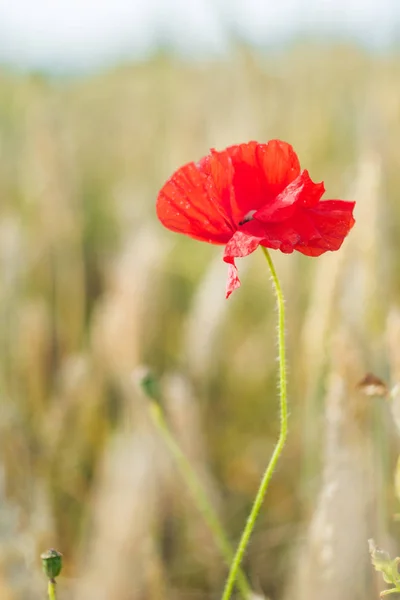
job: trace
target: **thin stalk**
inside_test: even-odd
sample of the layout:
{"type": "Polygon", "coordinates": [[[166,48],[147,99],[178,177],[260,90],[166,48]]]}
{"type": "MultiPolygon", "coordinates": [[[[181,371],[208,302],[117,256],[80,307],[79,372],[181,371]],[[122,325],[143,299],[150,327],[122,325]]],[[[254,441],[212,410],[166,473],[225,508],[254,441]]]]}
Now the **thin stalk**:
{"type": "MultiPolygon", "coordinates": [[[[234,556],[232,548],[216,513],[211,505],[201,484],[190,463],[173,436],[167,423],[160,404],[153,400],[150,400],[150,413],[153,421],[163,438],[166,444],[174,458],[183,478],[189,489],[197,507],[204,519],[213,535],[215,543],[228,566],[232,561],[234,556]]],[[[239,566],[236,573],[238,588],[244,600],[250,600],[251,596],[251,587],[243,571],[239,566]]]]}
{"type": "Polygon", "coordinates": [[[56,587],[56,582],[54,579],[50,579],[48,582],[48,596],[49,600],[57,600],[56,587]]]}
{"type": "Polygon", "coordinates": [[[279,458],[282,452],[287,436],[287,422],[288,418],[287,399],[287,382],[286,361],[285,338],[285,312],[283,292],[274,266],[267,248],[261,247],[267,261],[270,270],[276,296],[278,312],[278,346],[279,368],[280,412],[280,432],[278,440],[271,458],[263,476],[234,557],[230,569],[223,593],[222,600],[230,600],[238,575],[239,570],[253,531],[271,479],[279,458]]]}

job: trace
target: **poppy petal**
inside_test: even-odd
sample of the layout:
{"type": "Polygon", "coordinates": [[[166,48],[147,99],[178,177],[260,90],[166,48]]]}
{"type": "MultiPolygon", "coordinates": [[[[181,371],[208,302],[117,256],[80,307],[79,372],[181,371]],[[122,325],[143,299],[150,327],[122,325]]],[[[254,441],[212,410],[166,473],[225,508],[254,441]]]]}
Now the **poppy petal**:
{"type": "Polygon", "coordinates": [[[228,276],[226,288],[226,300],[230,296],[235,289],[239,288],[241,284],[238,275],[238,271],[233,258],[225,261],[229,264],[228,269],[228,276]]]}
{"type": "Polygon", "coordinates": [[[267,223],[276,222],[280,222],[294,216],[295,212],[301,207],[311,207],[317,205],[321,198],[325,190],[323,183],[314,183],[311,179],[307,170],[305,170],[292,182],[270,203],[265,205],[253,215],[254,219],[267,223]]]}
{"type": "Polygon", "coordinates": [[[258,163],[257,156],[257,147],[260,145],[255,142],[248,142],[250,143],[232,146],[225,149],[231,160],[234,173],[232,182],[234,193],[233,201],[231,205],[231,209],[236,225],[242,220],[249,211],[259,208],[265,201],[263,172],[258,163]]]}
{"type": "Polygon", "coordinates": [[[199,163],[199,168],[206,174],[209,179],[209,183],[215,195],[216,199],[221,205],[224,214],[229,216],[233,226],[234,220],[232,217],[232,206],[235,206],[235,202],[234,191],[232,183],[234,175],[234,171],[232,161],[229,155],[226,151],[218,151],[211,149],[210,154],[203,158],[199,163]]]}
{"type": "Polygon", "coordinates": [[[262,245],[271,248],[278,249],[285,253],[290,253],[296,250],[308,256],[318,256],[327,251],[334,251],[339,249],[355,222],[353,215],[354,202],[349,202],[336,200],[330,201],[321,201],[315,208],[298,210],[292,218],[280,223],[265,224],[265,231],[262,245]]]}
{"type": "Polygon", "coordinates": [[[340,248],[345,238],[355,223],[353,212],[355,203],[346,201],[336,200],[321,201],[317,206],[306,211],[308,219],[312,222],[314,227],[318,231],[318,235],[307,240],[303,238],[294,248],[305,255],[312,256],[318,256],[327,251],[335,251],[340,248]]]}
{"type": "Polygon", "coordinates": [[[257,153],[258,163],[263,171],[265,179],[265,183],[271,196],[274,197],[281,193],[300,173],[300,164],[297,156],[292,146],[289,144],[280,140],[271,140],[266,144],[258,144],[257,153]]]}
{"type": "Polygon", "coordinates": [[[244,224],[240,230],[236,231],[226,246],[223,259],[229,266],[228,277],[226,292],[226,298],[228,298],[232,292],[240,286],[240,281],[238,275],[237,268],[235,264],[235,258],[247,256],[256,250],[263,240],[265,234],[264,227],[255,221],[244,224]]]}
{"type": "Polygon", "coordinates": [[[157,215],[163,225],[173,231],[185,234],[196,239],[216,244],[224,244],[229,240],[233,232],[229,217],[225,212],[212,179],[208,176],[207,172],[203,172],[201,164],[190,163],[177,170],[165,184],[159,193],[156,207],[157,215]]]}
{"type": "Polygon", "coordinates": [[[250,211],[257,210],[271,201],[300,174],[300,167],[298,159],[292,147],[287,143],[277,140],[272,140],[265,144],[254,142],[227,147],[226,152],[231,159],[234,172],[232,182],[234,194],[231,200],[231,213],[237,227],[250,211]]]}

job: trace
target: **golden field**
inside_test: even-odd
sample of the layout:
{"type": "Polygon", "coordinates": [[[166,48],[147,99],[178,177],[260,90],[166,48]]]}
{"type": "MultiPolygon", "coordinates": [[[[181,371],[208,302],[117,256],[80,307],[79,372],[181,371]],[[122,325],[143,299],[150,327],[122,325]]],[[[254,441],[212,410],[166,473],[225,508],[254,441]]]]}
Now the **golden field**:
{"type": "Polygon", "coordinates": [[[233,544],[237,541],[278,434],[276,312],[267,266],[260,251],[238,263],[243,285],[227,302],[224,296],[226,272],[221,249],[165,231],[154,216],[157,191],[175,168],[206,153],[210,149],[251,140],[282,139],[291,142],[314,181],[324,180],[328,198],[356,199],[356,225],[340,251],[317,259],[272,253],[286,296],[290,418],[289,440],[273,480],[244,565],[255,591],[272,599],[374,600],[382,586],[369,564],[368,537],[395,554],[400,532],[394,514],[400,511],[393,484],[399,446],[395,419],[396,393],[391,400],[365,397],[356,386],[369,370],[393,386],[400,378],[400,56],[373,56],[351,46],[321,46],[303,43],[265,57],[239,46],[228,61],[188,62],[160,54],[144,62],[122,66],[110,72],[73,80],[0,72],[0,529],[0,599],[40,599],[46,594],[38,555],[50,546],[64,554],[64,569],[58,585],[60,600],[198,600],[219,599],[227,570],[163,443],[149,420],[147,403],[137,384],[138,370],[149,366],[160,379],[168,421],[217,508],[233,544]]]}

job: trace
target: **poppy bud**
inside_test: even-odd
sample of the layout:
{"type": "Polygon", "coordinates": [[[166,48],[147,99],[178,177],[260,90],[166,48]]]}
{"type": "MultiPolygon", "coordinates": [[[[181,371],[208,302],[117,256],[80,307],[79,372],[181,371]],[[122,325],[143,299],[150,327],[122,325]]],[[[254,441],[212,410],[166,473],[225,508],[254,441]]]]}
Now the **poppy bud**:
{"type": "Polygon", "coordinates": [[[42,566],[44,572],[46,576],[49,580],[54,580],[60,573],[62,569],[62,554],[54,549],[49,549],[49,550],[41,554],[42,566]]]}
{"type": "Polygon", "coordinates": [[[137,382],[142,391],[147,398],[156,402],[156,403],[160,403],[161,399],[161,394],[160,389],[159,382],[156,376],[150,369],[146,367],[141,368],[137,369],[134,375],[137,382]]]}

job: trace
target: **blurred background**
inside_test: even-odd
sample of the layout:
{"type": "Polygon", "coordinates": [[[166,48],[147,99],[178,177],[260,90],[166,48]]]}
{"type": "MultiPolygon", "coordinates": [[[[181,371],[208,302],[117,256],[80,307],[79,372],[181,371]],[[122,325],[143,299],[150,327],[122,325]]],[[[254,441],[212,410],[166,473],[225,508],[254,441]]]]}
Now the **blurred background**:
{"type": "Polygon", "coordinates": [[[278,436],[276,312],[267,266],[260,252],[239,263],[243,286],[227,302],[224,296],[226,273],[221,250],[163,230],[155,215],[155,199],[164,181],[180,164],[200,158],[212,147],[277,138],[290,142],[315,181],[324,180],[328,198],[355,199],[357,224],[340,252],[312,259],[299,255],[272,255],[286,295],[290,415],[289,438],[243,565],[259,597],[339,600],[377,599],[381,585],[368,561],[368,537],[396,555],[400,533],[394,475],[399,446],[395,420],[400,400],[365,395],[357,384],[371,371],[392,388],[400,379],[400,150],[400,6],[397,0],[233,0],[154,0],[18,1],[0,3],[0,598],[6,600],[45,598],[46,581],[40,571],[39,553],[53,546],[63,553],[65,567],[58,586],[60,599],[193,600],[219,599],[227,571],[205,524],[192,503],[173,460],[148,416],[148,402],[137,385],[139,369],[150,367],[159,379],[167,421],[199,476],[232,541],[237,542],[261,476],[278,436]]]}

